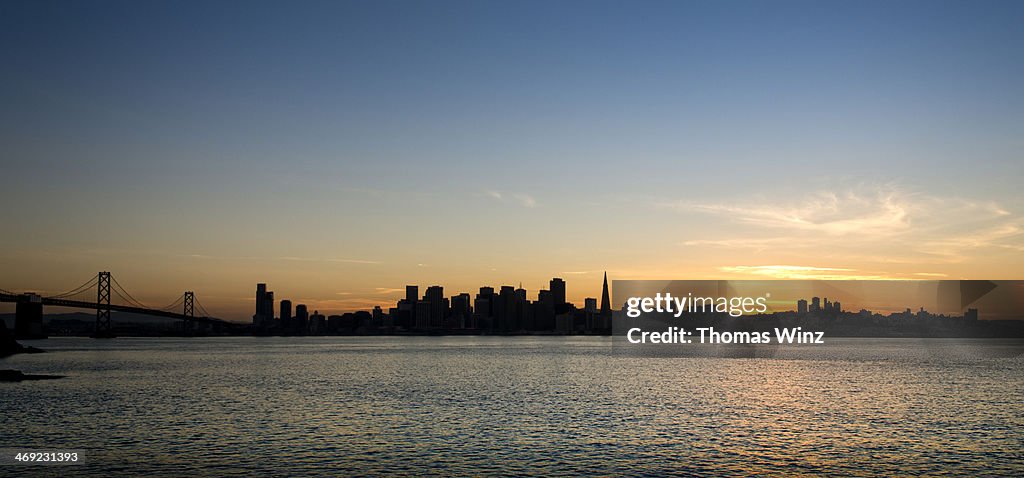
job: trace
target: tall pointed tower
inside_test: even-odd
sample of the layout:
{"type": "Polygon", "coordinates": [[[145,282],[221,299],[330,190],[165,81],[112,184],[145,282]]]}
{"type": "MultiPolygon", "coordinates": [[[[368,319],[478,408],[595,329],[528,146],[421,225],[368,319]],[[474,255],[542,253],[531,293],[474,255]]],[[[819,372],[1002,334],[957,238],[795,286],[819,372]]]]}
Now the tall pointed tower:
{"type": "Polygon", "coordinates": [[[600,308],[600,312],[602,320],[601,326],[604,328],[611,328],[611,319],[612,313],[610,303],[610,299],[607,274],[605,270],[604,276],[600,308]]]}

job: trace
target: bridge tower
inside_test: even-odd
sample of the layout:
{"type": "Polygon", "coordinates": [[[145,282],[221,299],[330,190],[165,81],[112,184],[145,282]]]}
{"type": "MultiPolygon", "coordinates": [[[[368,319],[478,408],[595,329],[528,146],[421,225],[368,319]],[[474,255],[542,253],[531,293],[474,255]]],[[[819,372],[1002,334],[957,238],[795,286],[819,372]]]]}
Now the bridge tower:
{"type": "Polygon", "coordinates": [[[194,312],[194,291],[187,291],[184,293],[183,308],[183,314],[185,318],[183,325],[186,331],[191,331],[195,329],[194,312]]]}
{"type": "Polygon", "coordinates": [[[101,338],[113,336],[111,328],[111,321],[110,317],[111,313],[110,307],[111,299],[111,275],[109,271],[98,272],[97,291],[95,332],[94,337],[101,338]]]}

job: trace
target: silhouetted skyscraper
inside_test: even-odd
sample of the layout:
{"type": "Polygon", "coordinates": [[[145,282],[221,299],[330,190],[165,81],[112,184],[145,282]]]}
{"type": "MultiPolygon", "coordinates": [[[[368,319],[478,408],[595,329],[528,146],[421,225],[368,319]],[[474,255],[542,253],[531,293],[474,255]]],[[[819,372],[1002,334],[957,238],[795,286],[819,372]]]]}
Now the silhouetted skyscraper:
{"type": "Polygon", "coordinates": [[[419,300],[418,289],[418,285],[406,285],[406,295],[404,301],[399,301],[398,308],[408,315],[403,317],[403,325],[409,327],[420,327],[419,321],[416,317],[417,309],[417,303],[419,300]]]}
{"type": "Polygon", "coordinates": [[[273,292],[268,291],[265,283],[258,283],[256,294],[256,311],[253,317],[253,325],[260,327],[264,327],[268,326],[272,323],[274,315],[273,302],[273,292]]]}
{"type": "Polygon", "coordinates": [[[292,323],[292,329],[300,333],[304,333],[308,330],[309,320],[309,315],[307,307],[305,304],[299,304],[295,306],[295,314],[292,323]]]}
{"type": "Polygon", "coordinates": [[[289,299],[284,299],[280,301],[280,313],[279,315],[282,327],[288,328],[290,326],[292,317],[292,303],[289,299]]]}
{"type": "Polygon", "coordinates": [[[513,330],[532,330],[533,326],[530,305],[527,299],[527,291],[522,288],[520,283],[520,287],[514,290],[515,302],[515,309],[513,326],[513,330]]]}
{"type": "Polygon", "coordinates": [[[467,293],[462,293],[451,298],[451,323],[445,325],[449,328],[465,328],[470,326],[471,310],[471,296],[467,293]]]}
{"type": "Polygon", "coordinates": [[[555,314],[552,293],[548,290],[540,290],[538,294],[538,299],[535,304],[534,311],[536,326],[539,330],[553,330],[555,327],[555,314]]]}
{"type": "Polygon", "coordinates": [[[439,328],[444,326],[444,321],[448,314],[447,308],[447,299],[445,299],[442,286],[435,285],[427,288],[424,299],[430,303],[430,318],[427,325],[431,327],[435,327],[439,328]]]}
{"type": "Polygon", "coordinates": [[[598,302],[597,298],[584,298],[585,330],[590,331],[601,328],[601,316],[599,315],[598,302]]]}
{"type": "Polygon", "coordinates": [[[405,299],[403,299],[398,302],[397,307],[391,309],[391,317],[394,325],[399,327],[410,328],[415,327],[414,313],[415,303],[411,303],[405,299]]]}
{"type": "Polygon", "coordinates": [[[255,312],[253,316],[253,326],[262,326],[264,314],[263,316],[264,297],[266,292],[266,283],[258,283],[255,296],[255,312]]]}
{"type": "Polygon", "coordinates": [[[314,334],[320,334],[324,333],[327,329],[326,324],[326,317],[318,311],[314,311],[314,313],[309,319],[309,333],[314,334]]]}
{"type": "Polygon", "coordinates": [[[612,312],[611,310],[609,289],[607,276],[607,272],[605,270],[603,281],[600,310],[600,315],[603,322],[598,327],[605,328],[609,328],[611,325],[612,312]]]}
{"type": "Polygon", "coordinates": [[[797,303],[797,312],[801,314],[804,314],[808,312],[808,304],[806,300],[804,299],[800,299],[797,303]]]}
{"type": "Polygon", "coordinates": [[[420,300],[416,302],[415,311],[416,328],[429,328],[432,320],[431,314],[432,309],[430,300],[420,300]]]}
{"type": "Polygon", "coordinates": [[[566,303],[566,285],[564,280],[560,278],[553,278],[550,282],[550,290],[552,294],[555,307],[558,308],[566,303]]]}
{"type": "Polygon", "coordinates": [[[473,302],[474,326],[477,328],[488,329],[494,328],[493,318],[494,298],[494,292],[493,287],[480,287],[479,292],[473,302]]]}
{"type": "Polygon", "coordinates": [[[501,286],[494,308],[494,316],[497,330],[506,331],[514,330],[516,317],[515,294],[515,288],[511,286],[501,286]]]}

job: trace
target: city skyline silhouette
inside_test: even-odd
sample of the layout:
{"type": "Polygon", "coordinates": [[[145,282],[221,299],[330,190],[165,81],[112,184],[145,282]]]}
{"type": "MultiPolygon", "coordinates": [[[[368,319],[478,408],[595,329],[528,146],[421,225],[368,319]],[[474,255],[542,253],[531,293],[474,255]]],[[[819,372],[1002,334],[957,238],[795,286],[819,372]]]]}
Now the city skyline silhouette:
{"type": "Polygon", "coordinates": [[[634,0],[0,0],[0,424],[0,469],[19,476],[694,476],[1023,476],[1024,415],[1019,399],[1024,358],[1024,54],[1024,1],[1000,0],[634,0]]]}
{"type": "Polygon", "coordinates": [[[394,303],[356,311],[321,311],[302,302],[276,296],[266,283],[258,283],[250,305],[251,321],[227,320],[209,312],[194,291],[188,290],[168,305],[156,307],[139,302],[109,271],[100,271],[97,276],[71,290],[56,294],[0,289],[0,302],[16,306],[13,328],[19,338],[43,338],[51,333],[75,335],[87,330],[95,337],[114,337],[120,334],[152,333],[134,326],[115,326],[112,312],[154,316],[179,320],[173,329],[148,327],[154,331],[187,335],[292,335],[491,334],[567,334],[608,335],[640,316],[659,321],[673,315],[712,321],[730,327],[735,319],[749,327],[767,324],[779,319],[811,326],[827,324],[845,335],[911,334],[964,336],[1015,335],[1024,331],[1024,298],[1020,281],[865,281],[835,280],[677,281],[629,280],[614,281],[617,290],[612,295],[605,272],[600,297],[587,297],[580,306],[567,299],[567,281],[556,276],[531,299],[522,285],[480,286],[477,293],[445,292],[443,285],[430,285],[421,292],[419,285],[405,285],[405,296],[394,303]],[[70,309],[95,309],[95,325],[84,329],[80,319],[59,319],[58,329],[46,324],[70,309]],[[629,309],[629,314],[620,317],[616,311],[629,309]],[[673,305],[690,309],[671,310],[673,305]]]}

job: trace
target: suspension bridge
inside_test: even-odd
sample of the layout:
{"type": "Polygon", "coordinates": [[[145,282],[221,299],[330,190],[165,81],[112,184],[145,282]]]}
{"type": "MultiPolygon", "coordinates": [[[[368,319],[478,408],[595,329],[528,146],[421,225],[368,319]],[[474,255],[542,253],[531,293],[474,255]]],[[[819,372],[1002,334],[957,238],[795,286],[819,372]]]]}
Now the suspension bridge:
{"type": "Polygon", "coordinates": [[[94,337],[113,337],[111,312],[127,312],[182,320],[184,331],[191,331],[195,329],[196,324],[207,324],[219,326],[228,326],[233,324],[214,317],[201,304],[193,291],[186,291],[169,304],[162,307],[152,307],[137,300],[124,288],[110,272],[104,270],[79,286],[63,293],[51,295],[43,295],[32,292],[16,292],[0,289],[0,302],[12,302],[18,304],[16,315],[16,331],[20,325],[25,328],[36,321],[41,328],[42,306],[54,306],[84,309],[94,309],[96,313],[94,337]]]}

